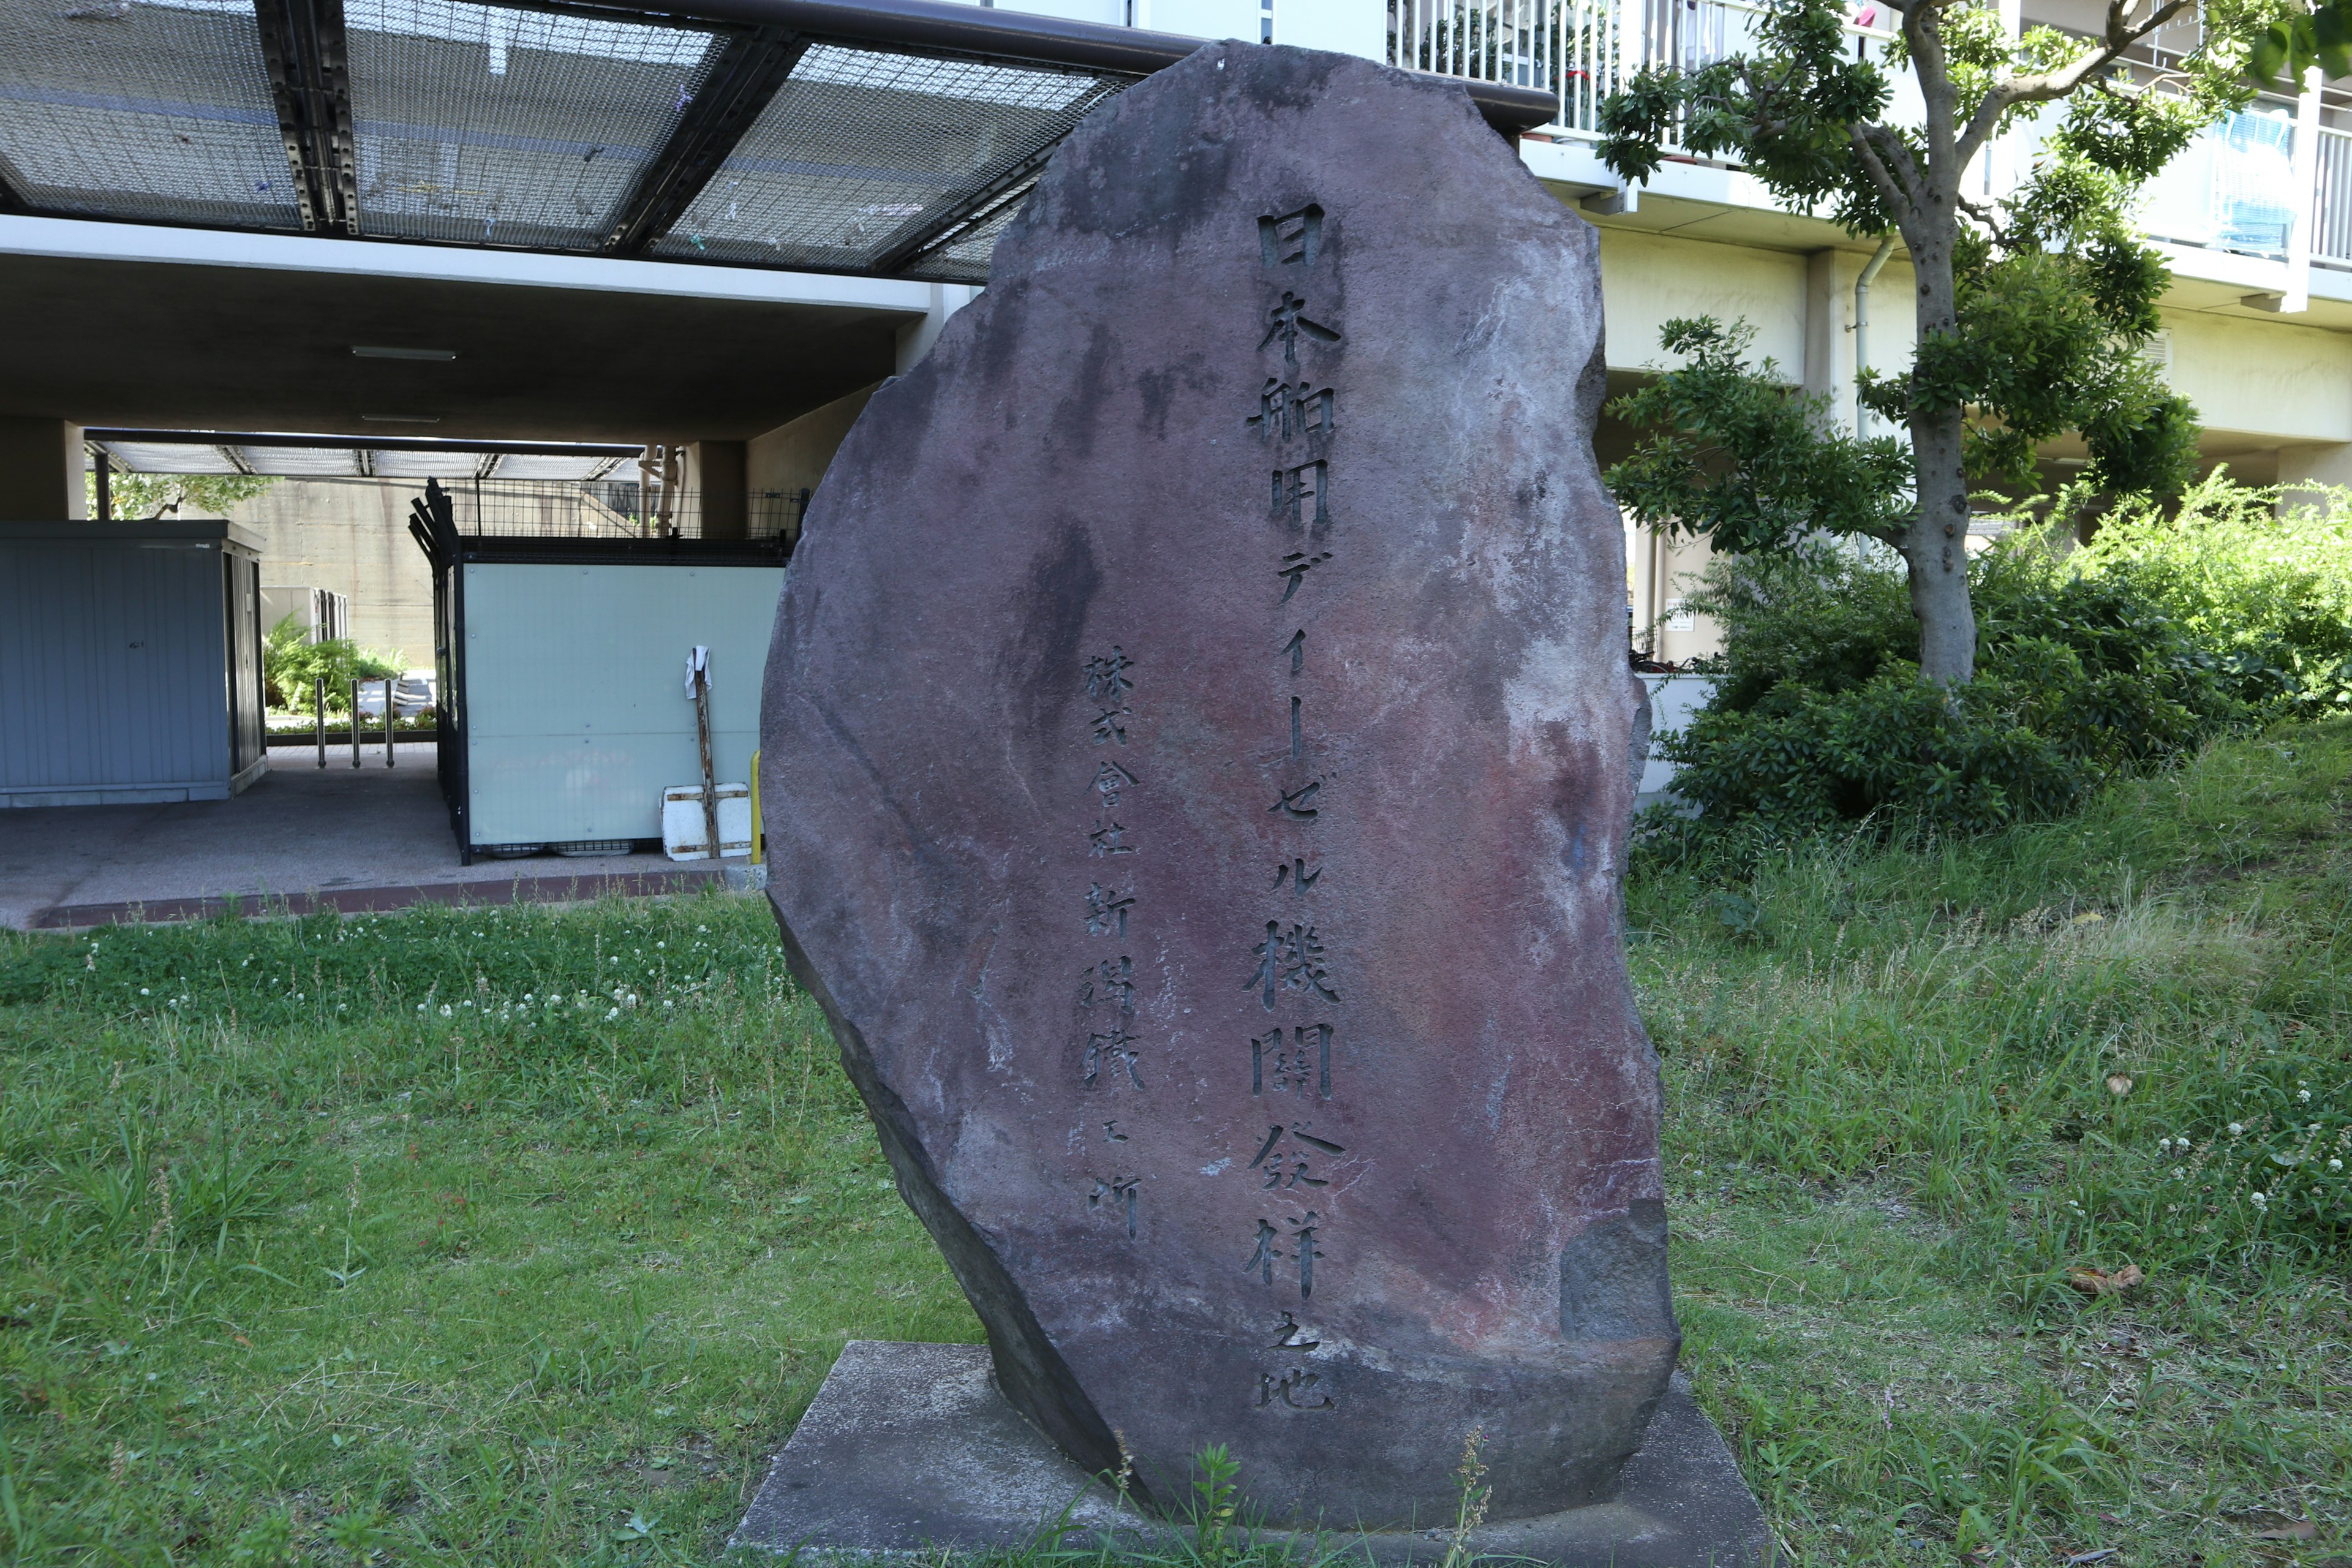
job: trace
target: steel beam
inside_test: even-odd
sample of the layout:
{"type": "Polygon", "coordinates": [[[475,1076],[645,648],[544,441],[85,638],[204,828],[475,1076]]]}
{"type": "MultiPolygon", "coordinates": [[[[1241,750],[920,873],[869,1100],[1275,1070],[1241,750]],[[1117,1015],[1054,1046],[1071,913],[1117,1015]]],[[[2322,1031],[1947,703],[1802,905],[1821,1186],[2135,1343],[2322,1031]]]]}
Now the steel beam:
{"type": "Polygon", "coordinates": [[[359,233],[355,142],[352,121],[342,0],[253,0],[274,100],[305,231],[323,235],[359,233]]]}
{"type": "Polygon", "coordinates": [[[171,429],[91,426],[83,433],[90,442],[392,451],[492,453],[611,458],[618,461],[634,457],[642,449],[635,445],[471,440],[426,437],[309,436],[171,429]]]}
{"type": "Polygon", "coordinates": [[[646,166],[600,248],[607,254],[641,255],[681,217],[777,92],[806,50],[808,40],[779,26],[761,26],[737,34],[723,49],[659,153],[646,166]]]}

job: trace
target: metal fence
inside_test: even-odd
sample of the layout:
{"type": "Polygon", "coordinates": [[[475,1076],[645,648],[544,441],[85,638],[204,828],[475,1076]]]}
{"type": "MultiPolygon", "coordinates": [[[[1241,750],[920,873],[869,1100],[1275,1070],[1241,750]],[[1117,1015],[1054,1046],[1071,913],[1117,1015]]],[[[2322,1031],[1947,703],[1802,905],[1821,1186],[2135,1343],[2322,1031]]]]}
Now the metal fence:
{"type": "Polygon", "coordinates": [[[488,479],[449,480],[443,486],[451,501],[451,520],[460,534],[481,537],[599,538],[603,539],[740,537],[764,539],[796,536],[810,491],[755,491],[747,498],[743,531],[739,536],[730,523],[715,533],[709,532],[702,492],[695,489],[642,486],[635,480],[541,481],[488,479]]]}
{"type": "MultiPolygon", "coordinates": [[[[1764,7],[1751,0],[1388,0],[1388,64],[1444,75],[1540,89],[1559,95],[1562,108],[1549,132],[1580,138],[1597,137],[1599,104],[1643,67],[1696,69],[1750,47],[1764,7]]],[[[1883,43],[1893,35],[1867,5],[1847,27],[1855,37],[1883,43]]]]}

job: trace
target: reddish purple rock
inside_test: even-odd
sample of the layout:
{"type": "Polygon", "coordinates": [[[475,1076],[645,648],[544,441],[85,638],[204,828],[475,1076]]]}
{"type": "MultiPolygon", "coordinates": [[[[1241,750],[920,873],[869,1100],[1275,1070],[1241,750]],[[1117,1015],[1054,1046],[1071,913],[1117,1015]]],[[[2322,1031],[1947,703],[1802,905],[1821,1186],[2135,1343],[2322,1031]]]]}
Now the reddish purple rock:
{"type": "Polygon", "coordinates": [[[768,664],[763,785],[774,899],[796,972],[822,1000],[904,1191],[974,1300],[1012,1401],[1082,1464],[1115,1470],[1123,1437],[1151,1495],[1171,1500],[1203,1446],[1229,1446],[1251,1505],[1334,1527],[1449,1521],[1465,1435],[1481,1428],[1498,1520],[1605,1500],[1666,1384],[1679,1341],[1667,1298],[1656,1064],[1631,1003],[1618,912],[1640,694],[1626,660],[1622,532],[1590,447],[1604,380],[1595,238],[1534,181],[1455,88],[1342,57],[1230,44],[1211,47],[1118,98],[1073,136],[997,250],[992,286],[858,420],[810,510],[768,664]]]}

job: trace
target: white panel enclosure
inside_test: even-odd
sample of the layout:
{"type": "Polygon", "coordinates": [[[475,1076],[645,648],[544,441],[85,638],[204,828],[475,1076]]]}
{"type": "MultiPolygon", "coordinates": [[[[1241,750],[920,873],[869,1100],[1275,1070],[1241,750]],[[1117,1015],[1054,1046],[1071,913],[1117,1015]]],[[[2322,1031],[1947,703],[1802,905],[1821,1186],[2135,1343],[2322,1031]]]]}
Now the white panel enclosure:
{"type": "Polygon", "coordinates": [[[693,646],[709,647],[714,767],[720,781],[747,779],[757,734],[764,663],[783,574],[782,566],[468,563],[463,569],[468,805],[471,841],[478,847],[660,837],[662,790],[700,777],[695,709],[684,688],[685,661],[693,646]]]}

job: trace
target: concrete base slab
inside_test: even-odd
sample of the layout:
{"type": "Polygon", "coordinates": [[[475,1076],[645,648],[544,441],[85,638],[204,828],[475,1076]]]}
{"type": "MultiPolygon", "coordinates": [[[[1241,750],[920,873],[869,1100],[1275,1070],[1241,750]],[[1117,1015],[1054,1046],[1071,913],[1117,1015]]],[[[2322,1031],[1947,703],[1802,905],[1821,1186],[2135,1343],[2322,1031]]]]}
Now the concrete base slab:
{"type": "Polygon", "coordinates": [[[330,751],[327,769],[318,769],[312,748],[272,748],[269,769],[234,798],[207,801],[0,809],[0,924],[21,929],[62,929],[129,921],[205,918],[237,908],[250,913],[391,909],[415,902],[504,902],[677,892],[720,880],[721,869],[678,865],[657,854],[481,861],[463,867],[437,783],[435,746],[402,741],[394,767],[385,768],[380,742],[364,750],[362,767],[351,767],[348,748],[330,751]]]}
{"type": "MultiPolygon", "coordinates": [[[[1109,1542],[1144,1549],[1186,1531],[1139,1514],[1100,1480],[1088,1478],[1013,1411],[995,1387],[984,1347],[851,1341],[761,1487],[730,1545],[756,1550],[856,1554],[1021,1547],[1066,1514],[1066,1547],[1109,1542]]],[[[1480,1527],[1470,1538],[1475,1555],[1578,1568],[1771,1568],[1771,1535],[1727,1448],[1678,1373],[1612,1503],[1480,1527]]],[[[1451,1539],[1446,1528],[1351,1533],[1333,1521],[1320,1544],[1386,1565],[1439,1562],[1451,1539]]],[[[1258,1531],[1258,1541],[1311,1546],[1305,1533],[1258,1531]]]]}

